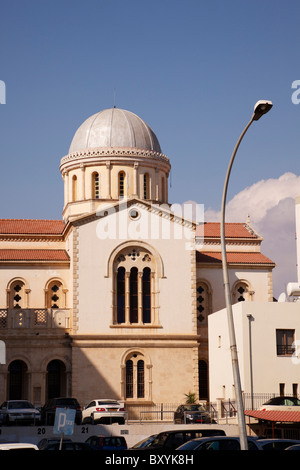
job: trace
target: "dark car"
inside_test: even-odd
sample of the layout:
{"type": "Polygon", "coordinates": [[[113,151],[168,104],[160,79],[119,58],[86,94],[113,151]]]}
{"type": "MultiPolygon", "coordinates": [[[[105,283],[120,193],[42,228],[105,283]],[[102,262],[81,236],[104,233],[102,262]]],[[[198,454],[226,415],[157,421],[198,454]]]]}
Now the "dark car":
{"type": "Polygon", "coordinates": [[[111,436],[95,435],[90,437],[85,441],[85,442],[90,445],[96,450],[126,450],[127,448],[127,444],[125,438],[122,436],[111,436]]]}
{"type": "Polygon", "coordinates": [[[60,448],[60,442],[54,442],[49,444],[41,449],[39,450],[55,450],[53,451],[62,450],[82,450],[84,451],[95,450],[93,447],[88,444],[84,442],[67,442],[63,441],[61,449],[60,448]]]}
{"type": "MultiPolygon", "coordinates": [[[[51,444],[56,443],[60,443],[61,439],[62,438],[44,438],[38,442],[37,446],[39,450],[44,450],[44,448],[51,444]]],[[[71,441],[73,440],[64,438],[63,441],[64,442],[73,442],[71,441]]]]}
{"type": "Polygon", "coordinates": [[[177,423],[189,424],[192,423],[210,423],[214,422],[210,415],[202,405],[198,404],[183,404],[185,405],[180,405],[177,409],[174,414],[174,422],[177,423]]]}
{"type": "MultiPolygon", "coordinates": [[[[216,436],[214,437],[201,438],[197,439],[197,438],[183,444],[176,449],[178,451],[203,451],[210,450],[230,451],[241,450],[239,437],[225,436],[216,436]]],[[[261,450],[260,446],[255,439],[248,438],[248,451],[256,451],[261,450]]]]}
{"type": "Polygon", "coordinates": [[[131,449],[146,448],[150,446],[155,439],[157,435],[158,434],[153,434],[144,439],[140,441],[139,441],[130,448],[131,449]]]}
{"type": "Polygon", "coordinates": [[[291,446],[298,445],[300,444],[300,440],[284,439],[276,438],[278,439],[258,439],[257,442],[260,446],[262,450],[269,450],[273,451],[274,450],[282,451],[291,446]]]}
{"type": "Polygon", "coordinates": [[[146,447],[134,447],[129,450],[138,450],[142,451],[145,450],[153,452],[158,451],[172,451],[186,442],[192,439],[209,436],[226,436],[224,430],[211,428],[199,429],[188,429],[165,431],[158,434],[150,445],[146,447]]]}
{"type": "Polygon", "coordinates": [[[75,421],[76,424],[81,424],[82,420],[82,410],[80,405],[76,398],[71,398],[61,397],[59,398],[55,398],[49,399],[41,409],[41,420],[43,424],[49,425],[53,425],[55,421],[55,414],[57,408],[63,408],[67,409],[68,408],[76,410],[75,421]]]}

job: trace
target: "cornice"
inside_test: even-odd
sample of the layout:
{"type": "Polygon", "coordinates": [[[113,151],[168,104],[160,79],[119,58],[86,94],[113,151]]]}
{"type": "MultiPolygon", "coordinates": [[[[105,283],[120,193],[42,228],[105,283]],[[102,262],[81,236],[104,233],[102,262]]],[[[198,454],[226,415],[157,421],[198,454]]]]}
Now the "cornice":
{"type": "Polygon", "coordinates": [[[164,154],[154,151],[144,149],[127,147],[110,147],[104,148],[90,148],[68,154],[61,159],[60,169],[62,173],[64,169],[73,164],[86,163],[101,163],[106,164],[107,160],[118,161],[124,159],[143,161],[146,159],[156,160],[158,162],[162,162],[170,166],[169,158],[164,154]]]}

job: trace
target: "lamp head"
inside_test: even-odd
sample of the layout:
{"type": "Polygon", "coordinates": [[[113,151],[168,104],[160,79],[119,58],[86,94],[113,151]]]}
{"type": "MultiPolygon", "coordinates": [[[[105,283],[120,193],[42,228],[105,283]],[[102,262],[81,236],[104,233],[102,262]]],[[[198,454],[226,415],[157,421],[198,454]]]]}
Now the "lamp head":
{"type": "Polygon", "coordinates": [[[272,107],[273,105],[271,101],[265,100],[259,100],[255,105],[254,107],[253,120],[257,121],[258,120],[259,120],[262,115],[267,113],[272,107]]]}

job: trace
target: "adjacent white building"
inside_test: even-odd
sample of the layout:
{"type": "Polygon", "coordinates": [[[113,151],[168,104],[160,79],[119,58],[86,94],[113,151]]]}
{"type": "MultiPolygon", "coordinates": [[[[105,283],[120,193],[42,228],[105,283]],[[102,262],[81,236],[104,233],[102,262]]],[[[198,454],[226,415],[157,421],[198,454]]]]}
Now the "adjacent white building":
{"type": "MultiPolygon", "coordinates": [[[[233,312],[242,391],[249,394],[265,394],[272,393],[280,395],[299,395],[300,389],[300,288],[299,265],[300,248],[298,235],[297,243],[298,282],[290,282],[287,287],[287,293],[283,293],[279,302],[243,302],[233,305],[233,312]]],[[[227,310],[223,309],[210,315],[208,320],[209,326],[208,340],[209,346],[210,382],[210,399],[234,400],[235,396],[233,381],[231,356],[228,329],[227,310]]],[[[300,229],[300,199],[296,198],[296,227],[299,235],[300,229]]]]}

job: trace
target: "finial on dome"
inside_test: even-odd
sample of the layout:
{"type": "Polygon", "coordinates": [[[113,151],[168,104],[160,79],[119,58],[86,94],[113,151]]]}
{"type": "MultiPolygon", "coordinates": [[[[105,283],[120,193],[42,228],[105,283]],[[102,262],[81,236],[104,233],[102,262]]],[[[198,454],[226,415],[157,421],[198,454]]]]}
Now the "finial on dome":
{"type": "Polygon", "coordinates": [[[246,220],[247,225],[250,225],[250,214],[248,214],[247,221],[246,220]]]}

